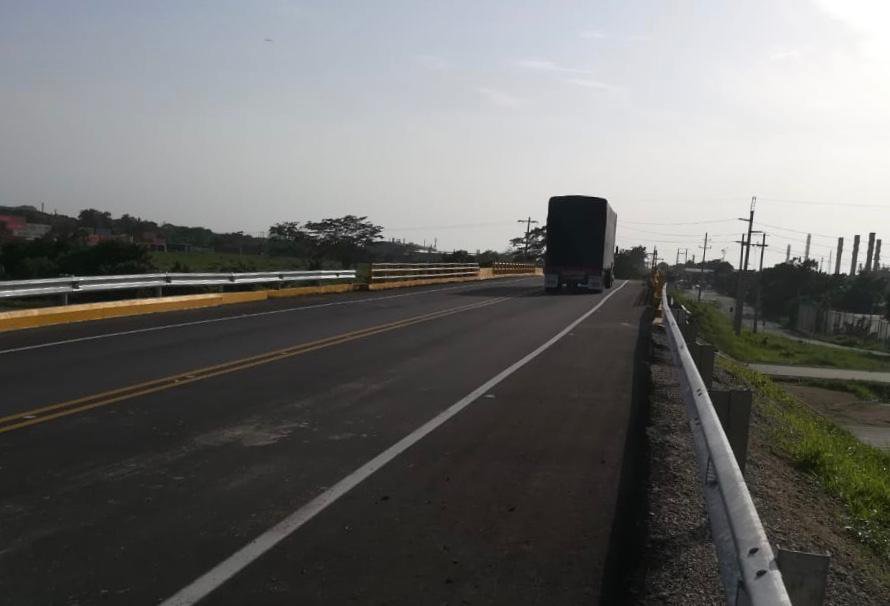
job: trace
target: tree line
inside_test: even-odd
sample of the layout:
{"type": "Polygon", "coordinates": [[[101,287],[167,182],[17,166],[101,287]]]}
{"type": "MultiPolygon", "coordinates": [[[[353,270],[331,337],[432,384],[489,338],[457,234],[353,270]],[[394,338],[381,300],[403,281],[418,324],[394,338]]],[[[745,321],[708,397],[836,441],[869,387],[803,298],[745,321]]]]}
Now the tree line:
{"type": "MultiPolygon", "coordinates": [[[[812,259],[808,260],[794,259],[757,272],[752,270],[743,280],[743,291],[745,302],[752,306],[756,304],[758,283],[761,289],[761,310],[765,318],[793,325],[800,303],[812,303],[819,307],[861,314],[882,314],[890,320],[890,272],[883,270],[862,272],[854,276],[818,272],[818,262],[812,259]]],[[[706,262],[705,268],[711,272],[703,278],[719,293],[732,297],[736,296],[738,284],[738,271],[729,263],[717,260],[706,262]]],[[[689,278],[678,272],[682,265],[669,269],[669,277],[676,281],[689,278]]]]}

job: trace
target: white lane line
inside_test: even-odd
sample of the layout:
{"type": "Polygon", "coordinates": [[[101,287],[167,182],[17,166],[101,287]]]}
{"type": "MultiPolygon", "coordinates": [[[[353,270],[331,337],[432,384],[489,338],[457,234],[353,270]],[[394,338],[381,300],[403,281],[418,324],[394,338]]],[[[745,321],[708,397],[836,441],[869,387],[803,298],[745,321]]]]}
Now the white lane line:
{"type": "MultiPolygon", "coordinates": [[[[229,321],[328,307],[382,301],[399,298],[443,292],[464,290],[480,286],[479,281],[471,285],[455,287],[450,287],[378,297],[368,297],[364,298],[310,305],[299,306],[281,309],[192,321],[125,331],[107,333],[45,343],[0,350],[0,355],[82,342],[143,333],[229,321]]],[[[515,279],[498,281],[497,284],[509,284],[521,281],[528,278],[515,279]]]]}
{"type": "Polygon", "coordinates": [[[544,352],[599,309],[615,294],[626,285],[625,281],[602,299],[597,304],[543,344],[487,381],[464,397],[363,465],[250,542],[171,597],[162,602],[160,606],[191,606],[204,598],[340,498],[427,435],[456,415],[474,401],[544,352]]]}

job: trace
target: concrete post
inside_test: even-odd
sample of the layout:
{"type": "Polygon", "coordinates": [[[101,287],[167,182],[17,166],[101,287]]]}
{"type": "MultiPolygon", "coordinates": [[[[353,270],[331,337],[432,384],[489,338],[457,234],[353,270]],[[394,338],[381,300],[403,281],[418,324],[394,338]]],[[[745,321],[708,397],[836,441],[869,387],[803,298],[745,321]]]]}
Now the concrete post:
{"type": "Polygon", "coordinates": [[[697,340],[690,347],[691,354],[701,377],[707,389],[710,391],[712,387],[714,366],[716,350],[713,346],[701,340],[697,340]]]}
{"type": "Polygon", "coordinates": [[[864,269],[864,271],[868,272],[872,270],[872,262],[874,249],[875,239],[875,232],[870,232],[869,234],[867,250],[866,259],[864,269]]]}
{"type": "Polygon", "coordinates": [[[855,235],[854,237],[852,254],[850,276],[852,277],[856,275],[857,269],[858,256],[860,240],[860,235],[855,235]]]}
{"type": "Polygon", "coordinates": [[[841,260],[844,244],[844,238],[839,236],[838,240],[836,257],[834,274],[836,275],[840,274],[841,260]]]}
{"type": "Polygon", "coordinates": [[[822,606],[824,601],[828,574],[831,558],[830,554],[815,554],[788,550],[778,547],[776,555],[776,560],[785,586],[792,604],[796,606],[822,606]]]}
{"type": "Polygon", "coordinates": [[[753,400],[751,391],[745,390],[715,390],[710,393],[711,399],[742,473],[745,471],[748,446],[750,415],[753,400]]]}

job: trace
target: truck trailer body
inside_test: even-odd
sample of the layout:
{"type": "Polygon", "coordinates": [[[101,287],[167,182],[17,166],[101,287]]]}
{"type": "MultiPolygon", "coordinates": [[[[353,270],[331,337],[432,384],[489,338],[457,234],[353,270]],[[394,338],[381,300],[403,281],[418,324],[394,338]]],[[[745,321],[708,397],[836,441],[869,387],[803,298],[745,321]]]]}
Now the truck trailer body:
{"type": "Polygon", "coordinates": [[[561,287],[582,288],[598,292],[610,287],[614,279],[613,273],[617,216],[604,198],[584,196],[555,196],[549,200],[546,236],[545,263],[545,289],[549,292],[557,292],[561,287]]]}

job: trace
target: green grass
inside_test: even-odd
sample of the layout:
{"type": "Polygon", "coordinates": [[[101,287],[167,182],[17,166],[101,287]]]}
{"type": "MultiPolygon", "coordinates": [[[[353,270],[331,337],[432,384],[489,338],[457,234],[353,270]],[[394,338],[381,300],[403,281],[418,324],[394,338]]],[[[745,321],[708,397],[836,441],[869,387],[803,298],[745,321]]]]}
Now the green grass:
{"type": "Polygon", "coordinates": [[[692,313],[699,327],[699,334],[723,352],[737,359],[749,362],[812,366],[879,371],[890,371],[890,358],[863,352],[850,351],[803,342],[772,333],[753,333],[745,328],[739,337],[734,334],[730,320],[712,303],[692,301],[689,297],[677,296],[692,313]]]}
{"type": "Polygon", "coordinates": [[[890,453],[864,444],[848,432],[812,410],[794,398],[768,377],[732,360],[723,359],[719,362],[729,373],[748,384],[760,397],[757,401],[761,412],[766,416],[772,443],[786,453],[797,468],[813,476],[828,493],[840,499],[849,515],[848,528],[859,540],[873,548],[883,558],[890,559],[890,453]]]}
{"type": "Polygon", "coordinates": [[[252,255],[241,255],[234,253],[202,252],[164,252],[156,251],[151,253],[151,259],[160,272],[235,272],[268,271],[306,269],[308,265],[307,260],[293,257],[287,257],[252,255]]]}

